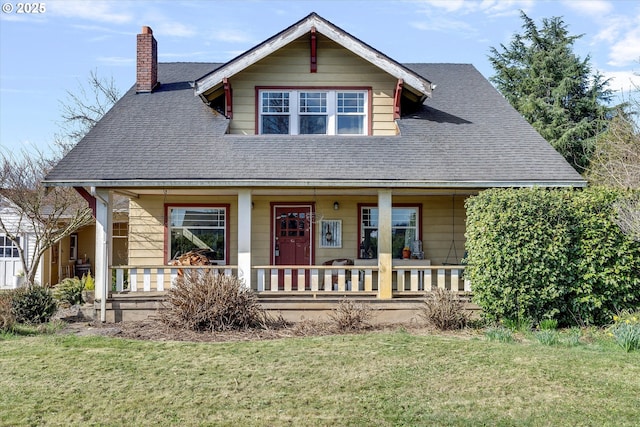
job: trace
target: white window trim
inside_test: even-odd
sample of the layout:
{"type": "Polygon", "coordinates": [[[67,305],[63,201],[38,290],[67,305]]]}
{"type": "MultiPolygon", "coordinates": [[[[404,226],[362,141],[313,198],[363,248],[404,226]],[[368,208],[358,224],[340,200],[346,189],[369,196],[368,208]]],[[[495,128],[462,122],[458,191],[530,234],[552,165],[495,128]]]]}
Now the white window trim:
{"type": "Polygon", "coordinates": [[[258,100],[259,104],[257,110],[259,115],[258,120],[259,134],[263,134],[262,123],[262,115],[280,115],[289,117],[289,135],[299,135],[299,117],[302,115],[327,115],[327,135],[356,136],[369,135],[369,91],[365,89],[306,89],[302,89],[260,89],[258,95],[258,100]],[[299,93],[327,93],[327,113],[300,113],[299,108],[299,93]],[[262,94],[268,92],[285,92],[289,93],[289,113],[263,113],[263,101],[262,94]],[[337,113],[337,93],[362,93],[364,97],[363,113],[337,113]],[[337,119],[338,115],[351,116],[363,116],[363,133],[359,134],[337,134],[337,119]]]}

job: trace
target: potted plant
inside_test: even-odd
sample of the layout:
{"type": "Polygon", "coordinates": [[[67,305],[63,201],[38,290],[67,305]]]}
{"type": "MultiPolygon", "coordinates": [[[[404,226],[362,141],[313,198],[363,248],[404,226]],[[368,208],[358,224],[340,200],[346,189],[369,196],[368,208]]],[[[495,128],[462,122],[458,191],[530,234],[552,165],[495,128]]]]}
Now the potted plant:
{"type": "Polygon", "coordinates": [[[404,246],[402,254],[403,254],[403,259],[410,259],[411,255],[411,251],[409,247],[408,246],[404,246]]]}
{"type": "Polygon", "coordinates": [[[14,276],[13,279],[13,287],[14,289],[20,287],[22,284],[24,280],[24,277],[25,275],[23,271],[17,271],[14,276]]]}

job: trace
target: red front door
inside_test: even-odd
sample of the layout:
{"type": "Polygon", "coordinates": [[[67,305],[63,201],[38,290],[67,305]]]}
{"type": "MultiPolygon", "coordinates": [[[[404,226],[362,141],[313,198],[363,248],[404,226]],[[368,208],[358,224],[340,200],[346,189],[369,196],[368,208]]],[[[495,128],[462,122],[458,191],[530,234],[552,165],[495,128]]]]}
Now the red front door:
{"type": "MultiPolygon", "coordinates": [[[[274,210],[274,265],[301,265],[306,266],[311,265],[312,259],[312,239],[311,216],[311,205],[293,205],[291,206],[276,206],[274,210]]],[[[297,271],[291,271],[292,277],[292,289],[297,289],[297,271]]],[[[285,271],[279,272],[279,288],[283,289],[285,271]]],[[[306,279],[307,287],[310,287],[306,279]]]]}

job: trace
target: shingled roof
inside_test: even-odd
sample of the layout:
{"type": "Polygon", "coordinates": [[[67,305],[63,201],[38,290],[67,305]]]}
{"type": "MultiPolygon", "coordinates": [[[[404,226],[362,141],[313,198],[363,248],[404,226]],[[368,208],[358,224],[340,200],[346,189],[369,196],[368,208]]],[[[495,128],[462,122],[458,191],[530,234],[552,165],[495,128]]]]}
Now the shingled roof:
{"type": "Polygon", "coordinates": [[[226,134],[229,123],[227,118],[213,110],[194,94],[192,82],[222,65],[213,63],[160,63],[158,71],[159,88],[152,93],[137,94],[133,86],[88,134],[46,177],[48,185],[109,186],[257,186],[276,185],[297,186],[320,185],[347,186],[476,187],[541,185],[546,186],[584,186],[584,180],[507,102],[473,66],[468,64],[403,64],[408,68],[437,85],[432,98],[426,100],[420,109],[398,120],[400,134],[396,136],[240,135],[226,134]],[[295,153],[295,160],[283,163],[282,153],[295,153]]]}

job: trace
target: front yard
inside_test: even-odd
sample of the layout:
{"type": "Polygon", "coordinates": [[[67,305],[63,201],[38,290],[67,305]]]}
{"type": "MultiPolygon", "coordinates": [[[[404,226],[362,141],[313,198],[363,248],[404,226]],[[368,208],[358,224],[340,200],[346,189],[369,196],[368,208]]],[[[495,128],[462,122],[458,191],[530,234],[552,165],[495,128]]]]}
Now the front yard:
{"type": "Polygon", "coordinates": [[[328,425],[532,425],[636,426],[640,417],[640,351],[626,353],[606,339],[585,337],[580,345],[545,346],[533,340],[511,343],[489,341],[481,331],[435,335],[401,328],[350,335],[333,335],[236,342],[212,343],[141,341],[109,337],[54,334],[25,337],[0,337],[0,425],[227,425],[231,426],[328,425]]]}

